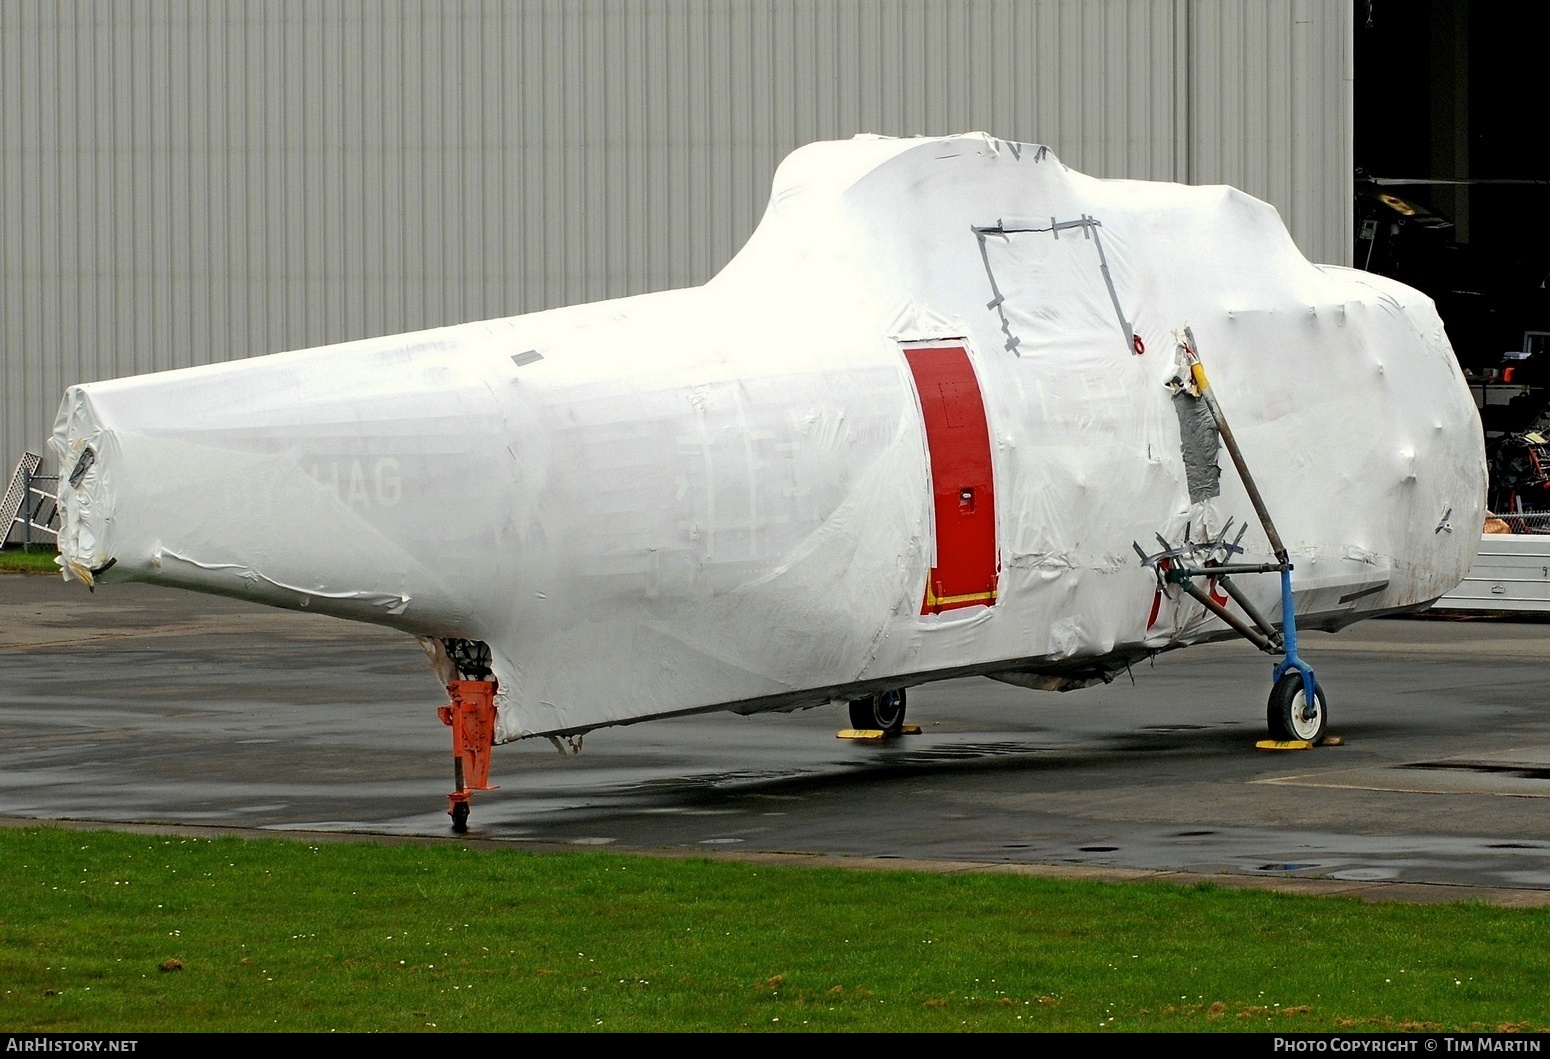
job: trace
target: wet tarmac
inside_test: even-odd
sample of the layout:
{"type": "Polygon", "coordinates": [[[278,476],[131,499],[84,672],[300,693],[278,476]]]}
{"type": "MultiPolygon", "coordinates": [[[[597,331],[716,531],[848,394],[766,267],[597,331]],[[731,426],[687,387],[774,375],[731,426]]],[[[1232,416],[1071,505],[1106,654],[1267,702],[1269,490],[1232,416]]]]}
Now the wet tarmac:
{"type": "MultiPolygon", "coordinates": [[[[933,864],[956,870],[1021,870],[1111,878],[1179,876],[1389,899],[1454,900],[1474,895],[1513,904],[1550,904],[1550,624],[1406,619],[1366,622],[1336,636],[1306,635],[1303,649],[1327,693],[1338,747],[1278,754],[1254,749],[1262,737],[1271,660],[1236,642],[1165,655],[1109,686],[1056,695],[975,679],[911,688],[908,719],[923,732],[876,745],[836,739],[847,722],[839,707],[750,717],[716,714],[593,731],[574,754],[537,739],[496,748],[491,777],[502,789],[475,797],[469,840],[685,853],[754,855],[870,866],[933,864]]],[[[94,594],[51,577],[0,575],[0,818],[395,836],[449,836],[450,738],[434,713],[445,697],[413,639],[374,627],[146,586],[105,586],[94,594]]]]}

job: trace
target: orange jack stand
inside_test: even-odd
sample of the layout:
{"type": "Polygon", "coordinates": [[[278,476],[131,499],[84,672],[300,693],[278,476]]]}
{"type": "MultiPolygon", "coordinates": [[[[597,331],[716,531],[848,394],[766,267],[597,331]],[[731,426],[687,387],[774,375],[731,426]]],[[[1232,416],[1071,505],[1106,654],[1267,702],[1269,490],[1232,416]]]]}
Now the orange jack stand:
{"type": "Polygon", "coordinates": [[[470,808],[469,802],[472,792],[497,789],[487,784],[496,713],[494,699],[495,681],[459,680],[446,685],[452,702],[438,709],[439,720],[452,728],[453,757],[456,789],[447,796],[454,833],[466,833],[470,808]]]}

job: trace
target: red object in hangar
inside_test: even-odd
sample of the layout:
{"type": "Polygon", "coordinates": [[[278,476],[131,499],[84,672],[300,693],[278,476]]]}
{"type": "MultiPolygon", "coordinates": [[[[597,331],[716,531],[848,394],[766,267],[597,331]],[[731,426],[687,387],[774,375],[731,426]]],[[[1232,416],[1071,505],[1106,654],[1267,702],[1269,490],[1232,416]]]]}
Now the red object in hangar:
{"type": "Polygon", "coordinates": [[[994,605],[997,597],[998,561],[994,489],[989,433],[982,394],[966,348],[960,345],[907,348],[903,350],[915,384],[925,426],[934,509],[934,559],[928,578],[921,614],[969,607],[994,605]]]}

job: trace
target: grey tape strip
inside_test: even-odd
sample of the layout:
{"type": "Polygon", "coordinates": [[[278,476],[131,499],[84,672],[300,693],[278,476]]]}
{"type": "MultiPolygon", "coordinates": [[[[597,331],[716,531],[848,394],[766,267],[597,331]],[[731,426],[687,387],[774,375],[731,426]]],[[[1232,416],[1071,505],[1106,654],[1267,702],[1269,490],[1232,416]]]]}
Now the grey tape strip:
{"type": "Polygon", "coordinates": [[[1134,353],[1134,332],[1124,314],[1105,255],[1098,230],[1100,226],[1098,222],[1089,217],[1084,219],[1091,223],[1090,232],[1098,252],[1101,270],[1120,326],[1125,336],[1126,354],[1134,353]]]}
{"type": "Polygon", "coordinates": [[[986,238],[987,232],[994,230],[976,227],[972,229],[977,237],[982,258],[993,295],[992,299],[985,308],[994,310],[998,313],[1001,323],[1001,328],[1006,337],[1005,347],[1007,351],[1016,353],[1020,340],[1011,333],[1010,322],[1002,307],[1005,299],[997,284],[992,266],[989,259],[986,238]]]}
{"type": "Polygon", "coordinates": [[[1220,467],[1218,461],[1220,438],[1214,417],[1204,399],[1191,395],[1182,389],[1174,392],[1172,402],[1179,421],[1181,445],[1190,500],[1192,504],[1218,496],[1220,492],[1220,467]]]}
{"type": "Polygon", "coordinates": [[[1021,340],[1012,334],[1009,320],[1003,307],[1005,298],[998,286],[988,254],[987,235],[998,235],[1005,238],[1015,234],[1034,233],[1048,233],[1058,240],[1060,231],[1079,229],[1093,242],[1098,255],[1100,272],[1103,278],[1125,342],[1126,354],[1133,353],[1135,338],[1132,326],[1125,315],[1116,289],[1099,234],[1101,222],[1085,213],[1078,220],[1060,221],[1051,216],[1048,226],[1041,226],[1028,219],[1015,217],[999,219],[995,225],[973,226],[994,298],[985,306],[998,312],[1006,339],[1005,348],[1011,352],[1016,352],[1021,340]]]}

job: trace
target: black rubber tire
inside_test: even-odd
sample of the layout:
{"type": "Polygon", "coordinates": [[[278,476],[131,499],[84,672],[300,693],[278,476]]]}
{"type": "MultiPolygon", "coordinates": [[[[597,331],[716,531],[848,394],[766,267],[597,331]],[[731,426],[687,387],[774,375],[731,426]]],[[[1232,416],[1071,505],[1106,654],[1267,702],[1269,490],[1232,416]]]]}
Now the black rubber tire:
{"type": "Polygon", "coordinates": [[[879,730],[890,733],[898,733],[903,727],[906,708],[906,697],[904,689],[893,689],[849,702],[849,714],[852,728],[860,730],[879,730]]]}
{"type": "Polygon", "coordinates": [[[1267,724],[1271,738],[1280,741],[1304,740],[1314,745],[1322,744],[1327,734],[1328,712],[1326,699],[1321,684],[1315,683],[1314,710],[1307,710],[1302,673],[1295,669],[1288,669],[1272,687],[1267,706],[1267,724]]]}
{"type": "Polygon", "coordinates": [[[458,803],[450,812],[452,819],[452,829],[454,833],[463,834],[468,830],[467,822],[470,810],[466,803],[458,803]]]}

